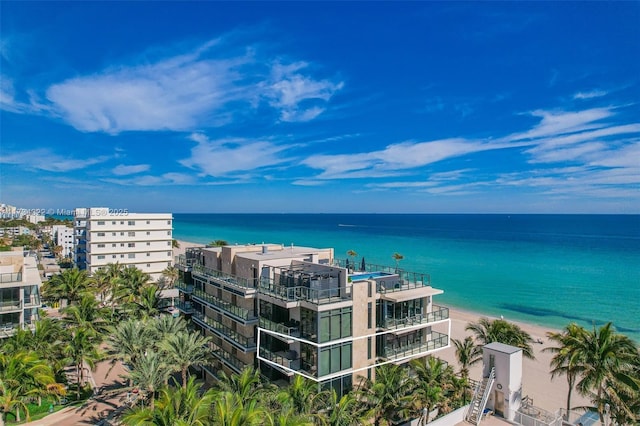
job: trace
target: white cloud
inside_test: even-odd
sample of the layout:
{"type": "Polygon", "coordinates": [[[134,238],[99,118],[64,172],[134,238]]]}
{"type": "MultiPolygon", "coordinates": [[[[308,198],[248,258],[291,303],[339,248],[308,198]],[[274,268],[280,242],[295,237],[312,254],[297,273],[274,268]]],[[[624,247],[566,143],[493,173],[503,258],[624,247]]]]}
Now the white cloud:
{"type": "Polygon", "coordinates": [[[327,80],[315,80],[299,72],[309,66],[304,61],[288,65],[284,65],[277,63],[272,66],[271,80],[267,86],[264,96],[268,99],[271,106],[280,110],[280,120],[288,122],[302,122],[312,120],[323,112],[326,104],[336,92],[343,88],[344,83],[327,80]]]}
{"type": "Polygon", "coordinates": [[[138,165],[119,165],[112,169],[112,174],[119,176],[135,174],[147,171],[150,169],[150,165],[146,164],[142,164],[138,165]]]}
{"type": "Polygon", "coordinates": [[[586,99],[590,99],[605,96],[610,92],[596,89],[586,92],[578,92],[574,94],[573,99],[579,99],[581,100],[586,99]]]}
{"type": "Polygon", "coordinates": [[[35,150],[0,156],[0,163],[19,165],[27,169],[35,169],[53,172],[66,172],[76,170],[84,169],[90,166],[106,161],[110,158],[106,156],[95,157],[86,159],[76,159],[59,155],[54,153],[47,149],[39,149],[35,150]]]}
{"type": "Polygon", "coordinates": [[[321,114],[336,91],[344,87],[342,82],[314,78],[310,72],[311,66],[305,62],[295,62],[290,64],[272,63],[259,57],[255,50],[249,48],[235,54],[230,53],[230,48],[218,39],[206,43],[192,51],[153,62],[113,67],[94,74],[75,77],[50,86],[45,94],[54,113],[80,131],[117,134],[123,131],[149,131],[162,130],[183,131],[205,126],[222,126],[245,114],[254,112],[264,102],[275,110],[281,121],[309,121],[321,114]]]}
{"type": "Polygon", "coordinates": [[[189,138],[198,143],[192,148],[190,157],[179,162],[183,165],[198,171],[205,176],[220,177],[237,176],[239,172],[258,172],[263,168],[279,165],[291,161],[282,154],[291,146],[283,145],[278,145],[268,140],[254,140],[238,138],[231,138],[216,140],[209,140],[205,135],[196,133],[189,138]]]}
{"type": "Polygon", "coordinates": [[[613,116],[612,108],[595,108],[587,110],[565,112],[567,111],[552,112],[554,111],[537,110],[529,113],[531,116],[543,118],[540,122],[531,129],[527,131],[510,135],[505,138],[513,141],[538,138],[550,136],[555,136],[597,128],[604,127],[604,124],[598,124],[595,122],[613,116]]]}

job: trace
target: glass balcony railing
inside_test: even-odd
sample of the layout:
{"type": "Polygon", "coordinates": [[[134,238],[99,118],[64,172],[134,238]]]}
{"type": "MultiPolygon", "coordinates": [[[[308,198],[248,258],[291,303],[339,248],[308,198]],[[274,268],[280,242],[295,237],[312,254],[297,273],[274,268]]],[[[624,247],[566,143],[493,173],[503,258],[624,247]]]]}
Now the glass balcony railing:
{"type": "Polygon", "coordinates": [[[193,311],[193,306],[191,302],[178,301],[175,303],[175,307],[179,309],[182,312],[186,314],[191,314],[195,311],[193,311]]]}
{"type": "Polygon", "coordinates": [[[252,279],[248,279],[229,274],[210,268],[208,268],[197,264],[192,267],[192,276],[195,277],[206,280],[210,280],[220,285],[229,285],[243,289],[256,289],[256,281],[252,279]]]}
{"type": "Polygon", "coordinates": [[[295,337],[300,337],[300,330],[299,326],[295,325],[289,325],[285,323],[277,323],[265,318],[261,317],[259,321],[259,326],[265,329],[283,334],[295,337]]]}
{"type": "Polygon", "coordinates": [[[22,272],[17,272],[19,273],[0,273],[0,283],[19,282],[23,281],[22,280],[22,272]]]}
{"type": "Polygon", "coordinates": [[[240,374],[246,366],[246,364],[228,352],[214,344],[210,343],[209,347],[210,347],[212,354],[222,362],[240,374]]]}
{"type": "Polygon", "coordinates": [[[275,353],[262,347],[260,349],[260,356],[272,362],[284,367],[297,371],[301,370],[301,362],[300,358],[290,359],[287,356],[286,352],[281,352],[275,353]]]}
{"type": "Polygon", "coordinates": [[[256,320],[258,317],[254,312],[244,308],[236,306],[228,302],[219,299],[201,290],[194,289],[192,296],[193,298],[197,299],[210,306],[216,308],[232,315],[246,321],[256,320]]]}
{"type": "Polygon", "coordinates": [[[23,300],[23,303],[25,307],[32,307],[41,305],[41,303],[40,298],[36,296],[37,297],[28,297],[23,300]]]}
{"type": "Polygon", "coordinates": [[[274,284],[267,280],[260,283],[259,292],[288,302],[307,301],[316,304],[325,304],[334,303],[352,299],[351,286],[329,289],[314,289],[307,287],[300,286],[292,287],[288,287],[274,284]]]}
{"type": "Polygon", "coordinates": [[[23,306],[20,300],[10,300],[8,301],[4,301],[0,302],[0,312],[4,312],[11,311],[21,310],[23,306]]]}
{"type": "Polygon", "coordinates": [[[232,343],[239,345],[245,350],[251,350],[256,348],[256,343],[254,338],[245,336],[235,331],[221,323],[210,318],[199,312],[194,312],[192,319],[195,320],[219,336],[226,339],[232,343]]]}
{"type": "Polygon", "coordinates": [[[388,344],[383,347],[383,352],[380,356],[388,360],[392,360],[415,355],[425,354],[430,351],[447,346],[449,339],[448,335],[436,332],[432,332],[431,335],[432,339],[425,342],[415,342],[407,344],[403,344],[399,345],[395,344],[388,344]]]}
{"type": "Polygon", "coordinates": [[[397,329],[409,327],[422,324],[426,324],[438,321],[449,319],[449,308],[438,306],[434,306],[434,310],[426,314],[421,314],[400,318],[385,318],[379,326],[385,329],[397,329]]]}
{"type": "Polygon", "coordinates": [[[187,294],[191,294],[194,290],[194,286],[192,285],[188,285],[183,282],[178,280],[174,283],[174,287],[178,289],[180,291],[187,294]]]}

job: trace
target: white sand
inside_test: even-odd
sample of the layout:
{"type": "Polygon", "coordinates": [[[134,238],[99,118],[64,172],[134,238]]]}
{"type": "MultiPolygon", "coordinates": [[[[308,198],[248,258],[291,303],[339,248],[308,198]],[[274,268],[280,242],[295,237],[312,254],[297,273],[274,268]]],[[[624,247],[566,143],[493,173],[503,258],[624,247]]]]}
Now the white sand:
{"type": "MultiPolygon", "coordinates": [[[[535,360],[523,359],[523,396],[531,397],[535,406],[554,412],[559,408],[565,408],[568,388],[566,377],[562,375],[551,380],[549,363],[553,355],[548,352],[542,352],[542,349],[551,345],[545,334],[550,331],[558,331],[527,323],[515,322],[532,336],[534,340],[542,339],[543,344],[533,343],[535,360]]],[[[471,333],[465,330],[466,325],[476,321],[484,315],[478,313],[450,308],[451,328],[451,338],[462,340],[471,333]]],[[[446,361],[458,372],[459,368],[455,355],[455,345],[450,348],[438,351],[435,355],[446,361]]],[[[185,254],[185,248],[205,245],[179,240],[180,247],[173,249],[174,257],[180,254],[185,254]]],[[[571,403],[573,407],[591,405],[588,400],[574,391],[571,403]]],[[[482,368],[481,363],[470,369],[470,378],[477,380],[481,380],[482,368]]]]}
{"type": "MultiPolygon", "coordinates": [[[[566,376],[559,376],[551,380],[549,363],[554,354],[547,352],[542,352],[543,348],[553,346],[545,334],[550,331],[558,331],[534,325],[513,321],[531,335],[535,342],[539,337],[543,344],[533,343],[535,359],[531,360],[524,358],[523,365],[523,396],[531,397],[535,406],[554,412],[559,408],[566,408],[566,400],[568,388],[566,376]]],[[[472,336],[471,332],[464,330],[468,323],[474,322],[483,316],[482,314],[450,308],[451,328],[451,338],[462,340],[468,335],[472,336]]],[[[448,362],[458,371],[459,367],[455,354],[455,345],[449,348],[438,352],[435,355],[448,362]]],[[[571,402],[572,407],[590,405],[589,400],[579,395],[574,389],[571,402]]],[[[470,369],[470,378],[480,381],[483,367],[480,363],[470,369]]]]}

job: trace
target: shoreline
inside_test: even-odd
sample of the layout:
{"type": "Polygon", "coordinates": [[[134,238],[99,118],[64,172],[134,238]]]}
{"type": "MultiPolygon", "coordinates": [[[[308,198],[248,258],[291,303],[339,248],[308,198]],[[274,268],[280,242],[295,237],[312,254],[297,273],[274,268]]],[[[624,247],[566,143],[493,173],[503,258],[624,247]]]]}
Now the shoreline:
{"type": "MultiPolygon", "coordinates": [[[[505,317],[504,319],[519,326],[523,330],[530,334],[534,341],[532,345],[536,359],[532,360],[523,357],[523,386],[522,395],[531,397],[535,406],[554,413],[559,408],[565,408],[568,389],[566,378],[562,376],[551,379],[550,368],[550,361],[553,355],[548,352],[543,352],[543,349],[551,345],[546,333],[562,331],[559,329],[512,319],[505,317]],[[543,343],[536,343],[539,339],[543,343]]],[[[451,328],[450,339],[457,339],[462,340],[471,333],[465,330],[466,325],[483,317],[491,319],[499,319],[494,315],[488,315],[481,312],[458,307],[454,305],[442,305],[438,303],[436,298],[436,304],[449,308],[449,317],[451,321],[451,328]]],[[[455,355],[455,345],[448,348],[436,351],[433,355],[449,363],[456,371],[460,370],[455,355]]],[[[180,248],[174,248],[174,257],[185,252],[186,248],[204,246],[203,244],[179,240],[180,248]]],[[[572,397],[572,407],[590,405],[589,401],[574,390],[572,397]]],[[[481,363],[470,368],[470,379],[479,380],[482,376],[482,368],[481,363]]]]}

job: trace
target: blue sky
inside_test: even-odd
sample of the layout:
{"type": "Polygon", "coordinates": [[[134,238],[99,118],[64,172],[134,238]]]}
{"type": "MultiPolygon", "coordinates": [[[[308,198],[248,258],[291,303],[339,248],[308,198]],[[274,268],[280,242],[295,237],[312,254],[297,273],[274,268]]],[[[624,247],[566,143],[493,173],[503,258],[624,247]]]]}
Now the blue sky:
{"type": "Polygon", "coordinates": [[[1,2],[0,74],[0,201],[21,207],[56,209],[98,205],[140,211],[201,212],[640,213],[640,2],[439,3],[433,2],[239,2],[235,3],[209,2],[1,2]]]}

